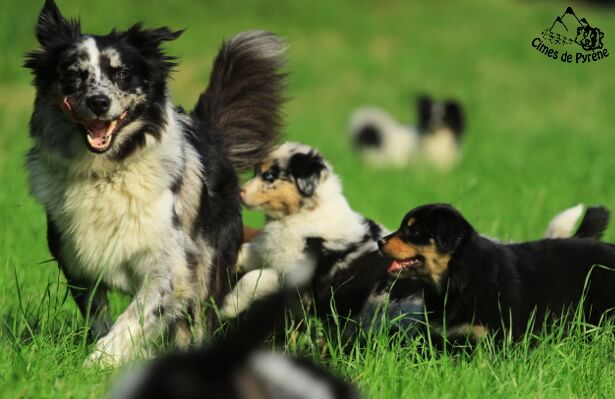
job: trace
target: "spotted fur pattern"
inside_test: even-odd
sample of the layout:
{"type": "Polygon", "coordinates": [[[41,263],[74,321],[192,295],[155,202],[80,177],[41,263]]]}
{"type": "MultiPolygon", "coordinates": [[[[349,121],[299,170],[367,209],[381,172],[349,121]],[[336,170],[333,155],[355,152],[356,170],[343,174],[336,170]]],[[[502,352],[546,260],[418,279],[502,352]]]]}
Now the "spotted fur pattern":
{"type": "Polygon", "coordinates": [[[93,314],[93,333],[98,339],[87,364],[98,362],[115,365],[140,353],[146,342],[164,333],[174,333],[179,346],[201,341],[204,325],[214,326],[213,312],[205,312],[203,306],[210,298],[218,305],[228,290],[242,235],[237,168],[262,161],[260,152],[271,147],[277,136],[283,74],[278,71],[283,62],[281,40],[266,32],[243,32],[223,45],[214,63],[210,88],[202,95],[212,101],[205,109],[201,99],[192,115],[171,104],[166,84],[175,60],[161,50],[162,42],[176,39],[181,32],[173,32],[167,28],[146,29],[139,25],[102,36],[83,34],[77,21],[66,20],[52,0],[47,0],[38,20],[37,37],[42,48],[27,54],[26,66],[33,71],[36,97],[30,128],[33,146],[26,158],[32,193],[47,211],[49,248],[65,275],[81,312],[93,314]],[[132,295],[132,302],[112,325],[108,316],[106,291],[117,290],[132,295]],[[110,143],[93,148],[91,134],[102,126],[115,126],[110,143]],[[91,99],[108,98],[102,105],[91,99]],[[240,149],[235,134],[242,134],[240,149]],[[126,115],[114,125],[117,115],[126,115]],[[243,95],[246,85],[254,88],[243,95]],[[226,97],[233,92],[233,102],[226,97]]]}

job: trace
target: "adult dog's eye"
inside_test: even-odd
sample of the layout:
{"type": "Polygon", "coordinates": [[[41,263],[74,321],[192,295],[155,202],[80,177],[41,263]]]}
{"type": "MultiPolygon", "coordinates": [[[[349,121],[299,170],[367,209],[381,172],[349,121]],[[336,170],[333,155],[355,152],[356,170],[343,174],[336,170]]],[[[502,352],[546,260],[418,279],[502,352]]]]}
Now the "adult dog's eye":
{"type": "Polygon", "coordinates": [[[75,80],[81,77],[81,75],[80,71],[76,70],[66,70],[64,73],[64,75],[65,79],[70,80],[75,80]]]}
{"type": "Polygon", "coordinates": [[[272,183],[275,179],[275,178],[274,174],[268,171],[262,173],[261,178],[265,181],[269,183],[272,183]]]}
{"type": "Polygon", "coordinates": [[[125,80],[129,78],[130,74],[130,72],[126,69],[123,68],[118,70],[114,73],[114,80],[119,81],[125,80]]]}

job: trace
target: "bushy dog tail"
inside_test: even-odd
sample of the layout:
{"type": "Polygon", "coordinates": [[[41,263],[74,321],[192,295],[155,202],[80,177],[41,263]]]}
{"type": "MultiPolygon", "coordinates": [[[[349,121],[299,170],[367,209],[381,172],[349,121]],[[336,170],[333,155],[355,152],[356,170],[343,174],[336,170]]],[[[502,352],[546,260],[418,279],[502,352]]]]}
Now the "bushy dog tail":
{"type": "Polygon", "coordinates": [[[606,207],[600,206],[591,206],[593,207],[588,207],[578,228],[574,236],[577,237],[586,237],[598,240],[602,237],[608,226],[610,218],[610,212],[606,207]]]}
{"type": "Polygon", "coordinates": [[[550,223],[545,238],[567,238],[571,237],[600,239],[608,226],[610,217],[610,212],[606,207],[600,206],[593,206],[587,207],[580,203],[579,205],[566,209],[554,217],[550,223]]]}
{"type": "Polygon", "coordinates": [[[238,170],[245,170],[263,161],[272,149],[280,134],[282,124],[281,107],[285,99],[283,95],[286,75],[282,70],[285,64],[284,56],[286,44],[282,39],[270,33],[262,31],[247,31],[238,34],[223,44],[213,64],[209,86],[201,95],[193,112],[193,116],[207,125],[221,136],[221,140],[234,167],[238,170]]]}

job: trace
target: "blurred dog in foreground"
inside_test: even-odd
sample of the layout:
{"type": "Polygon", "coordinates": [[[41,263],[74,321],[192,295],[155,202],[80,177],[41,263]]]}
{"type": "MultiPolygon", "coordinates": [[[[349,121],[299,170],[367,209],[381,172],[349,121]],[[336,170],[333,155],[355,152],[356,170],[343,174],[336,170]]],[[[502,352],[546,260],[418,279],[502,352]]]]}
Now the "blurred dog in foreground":
{"type": "Polygon", "coordinates": [[[604,208],[595,208],[593,220],[585,224],[586,231],[579,234],[588,238],[548,239],[524,243],[502,244],[483,238],[458,211],[449,205],[434,204],[416,207],[405,215],[398,230],[379,241],[381,252],[392,260],[387,271],[397,278],[423,282],[425,307],[429,318],[428,325],[451,340],[468,339],[475,341],[490,333],[500,337],[509,336],[517,340],[527,332],[539,332],[553,320],[575,311],[579,305],[587,322],[596,325],[615,308],[615,246],[595,240],[607,228],[609,212],[604,208]]]}
{"type": "Polygon", "coordinates": [[[300,299],[297,287],[305,287],[315,265],[305,258],[305,262],[287,273],[284,285],[276,292],[256,302],[233,330],[216,343],[203,349],[168,355],[128,374],[118,384],[111,393],[109,399],[142,399],[158,397],[182,399],[213,398],[236,399],[344,399],[359,398],[359,393],[354,387],[308,360],[258,349],[276,327],[283,327],[285,309],[300,299]]]}
{"type": "Polygon", "coordinates": [[[25,66],[33,71],[36,98],[29,128],[34,144],[27,157],[32,194],[46,208],[49,248],[67,278],[72,294],[84,316],[91,310],[94,336],[100,337],[87,363],[102,361],[114,364],[133,355],[142,341],[168,331],[174,333],[177,345],[185,347],[193,337],[199,343],[204,323],[202,305],[209,297],[219,304],[229,288],[229,271],[234,267],[242,236],[238,180],[235,172],[263,161],[278,136],[284,74],[280,72],[285,44],[270,33],[255,31],[240,33],[222,46],[213,64],[209,86],[200,97],[190,115],[172,104],[166,83],[176,61],[161,49],[163,43],[177,39],[182,32],[166,28],[144,29],[139,23],[124,31],[114,30],[103,36],[82,33],[79,22],[65,19],[53,0],[46,0],[35,30],[41,48],[27,54],[25,66]],[[109,288],[133,295],[132,303],[109,330],[106,294],[109,288]]]}
{"type": "MultiPolygon", "coordinates": [[[[233,317],[248,308],[253,299],[275,291],[284,277],[288,266],[307,256],[308,250],[316,253],[317,267],[314,280],[314,294],[317,311],[322,315],[330,314],[332,302],[341,317],[350,317],[364,325],[371,324],[378,309],[386,305],[388,320],[398,320],[400,328],[405,328],[423,317],[421,285],[414,280],[389,278],[386,269],[390,261],[378,253],[378,240],[390,232],[386,228],[354,211],[344,197],[341,184],[329,163],[325,161],[317,150],[307,145],[288,142],[277,147],[266,160],[255,168],[255,176],[241,188],[242,203],[248,208],[263,211],[268,219],[263,231],[257,234],[250,229],[245,236],[253,241],[243,245],[238,261],[237,271],[244,274],[224,301],[222,313],[225,317],[233,317]]],[[[578,205],[563,212],[554,218],[549,226],[547,237],[594,236],[598,237],[606,225],[604,208],[578,205]]]]}
{"type": "Polygon", "coordinates": [[[462,107],[457,101],[449,100],[443,102],[435,101],[428,96],[424,95],[417,99],[417,108],[418,122],[416,126],[403,124],[399,122],[385,111],[374,107],[366,107],[356,110],[351,116],[349,129],[352,143],[366,162],[375,166],[383,166],[402,167],[413,161],[420,160],[441,170],[448,170],[454,166],[460,157],[462,136],[465,128],[465,117],[462,107]]]}

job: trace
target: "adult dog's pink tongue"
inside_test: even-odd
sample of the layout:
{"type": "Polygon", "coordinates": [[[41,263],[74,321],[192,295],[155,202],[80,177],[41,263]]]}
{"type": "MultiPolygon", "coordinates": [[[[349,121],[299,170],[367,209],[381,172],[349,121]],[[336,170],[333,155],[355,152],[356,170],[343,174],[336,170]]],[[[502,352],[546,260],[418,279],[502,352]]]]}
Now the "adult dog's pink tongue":
{"type": "Polygon", "coordinates": [[[88,131],[88,140],[91,146],[98,149],[104,149],[109,146],[110,140],[110,136],[115,126],[115,121],[111,122],[103,121],[95,121],[87,121],[85,125],[88,131]]]}
{"type": "Polygon", "coordinates": [[[89,131],[90,135],[93,139],[100,139],[105,137],[108,129],[109,122],[104,121],[100,121],[94,120],[96,121],[90,121],[86,122],[86,127],[89,131]]]}

